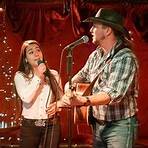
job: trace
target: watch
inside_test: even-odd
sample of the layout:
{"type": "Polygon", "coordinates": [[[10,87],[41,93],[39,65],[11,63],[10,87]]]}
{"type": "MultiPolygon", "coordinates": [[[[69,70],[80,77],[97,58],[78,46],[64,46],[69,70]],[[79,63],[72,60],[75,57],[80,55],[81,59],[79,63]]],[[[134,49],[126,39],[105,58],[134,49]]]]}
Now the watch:
{"type": "Polygon", "coordinates": [[[91,105],[91,102],[88,96],[86,96],[84,97],[88,100],[84,103],[84,106],[88,106],[91,105]]]}

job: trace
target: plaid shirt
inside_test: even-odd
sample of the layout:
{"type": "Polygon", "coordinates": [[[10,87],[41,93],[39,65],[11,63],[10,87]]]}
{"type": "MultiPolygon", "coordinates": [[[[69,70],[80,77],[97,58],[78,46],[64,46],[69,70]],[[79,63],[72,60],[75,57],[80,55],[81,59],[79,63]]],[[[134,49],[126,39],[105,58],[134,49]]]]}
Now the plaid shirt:
{"type": "Polygon", "coordinates": [[[112,48],[111,52],[104,56],[103,56],[101,48],[97,48],[89,57],[85,65],[84,66],[78,73],[79,76],[86,79],[86,81],[91,82],[93,81],[95,77],[99,74],[99,76],[93,87],[92,94],[95,94],[101,92],[106,92],[111,98],[110,104],[104,105],[93,106],[93,113],[94,117],[101,120],[112,121],[127,118],[136,114],[137,110],[137,106],[136,99],[138,96],[138,92],[137,75],[138,67],[137,60],[135,56],[129,48],[126,48],[120,49],[114,56],[115,50],[121,43],[121,41],[117,41],[119,42],[112,48]],[[107,60],[110,59],[112,60],[107,60]]]}

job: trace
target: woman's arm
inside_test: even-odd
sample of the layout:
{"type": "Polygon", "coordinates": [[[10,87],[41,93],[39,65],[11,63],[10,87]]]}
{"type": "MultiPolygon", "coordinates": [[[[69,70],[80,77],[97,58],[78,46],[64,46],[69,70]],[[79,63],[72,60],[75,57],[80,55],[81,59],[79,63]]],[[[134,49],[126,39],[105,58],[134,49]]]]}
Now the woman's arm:
{"type": "Polygon", "coordinates": [[[15,75],[14,80],[17,92],[23,102],[28,103],[34,102],[38,96],[41,92],[42,89],[44,85],[44,82],[39,79],[33,79],[29,81],[30,80],[26,80],[26,78],[19,72],[18,71],[15,75]]]}

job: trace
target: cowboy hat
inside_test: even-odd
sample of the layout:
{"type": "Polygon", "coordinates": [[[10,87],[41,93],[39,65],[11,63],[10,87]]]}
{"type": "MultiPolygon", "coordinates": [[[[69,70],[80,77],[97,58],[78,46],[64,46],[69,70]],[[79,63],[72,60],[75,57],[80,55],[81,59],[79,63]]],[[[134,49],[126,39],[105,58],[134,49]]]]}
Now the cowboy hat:
{"type": "Polygon", "coordinates": [[[116,30],[120,32],[124,35],[129,39],[130,39],[130,35],[128,31],[124,26],[124,22],[123,18],[120,14],[113,10],[104,8],[100,8],[95,16],[96,17],[90,17],[84,20],[83,22],[91,22],[95,23],[100,22],[111,27],[116,30]]]}

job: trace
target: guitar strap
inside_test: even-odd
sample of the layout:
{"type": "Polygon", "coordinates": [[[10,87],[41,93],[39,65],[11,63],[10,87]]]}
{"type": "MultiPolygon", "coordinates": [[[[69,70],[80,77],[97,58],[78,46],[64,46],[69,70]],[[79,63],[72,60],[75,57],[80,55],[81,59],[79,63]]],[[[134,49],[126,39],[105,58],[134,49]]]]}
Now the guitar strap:
{"type": "Polygon", "coordinates": [[[93,87],[100,74],[111,61],[113,58],[118,52],[119,51],[122,49],[128,47],[123,44],[120,44],[122,45],[118,45],[120,46],[116,48],[114,54],[110,57],[108,57],[108,58],[105,63],[105,64],[101,69],[95,78],[90,84],[86,90],[83,94],[83,96],[90,95],[93,87]]]}

